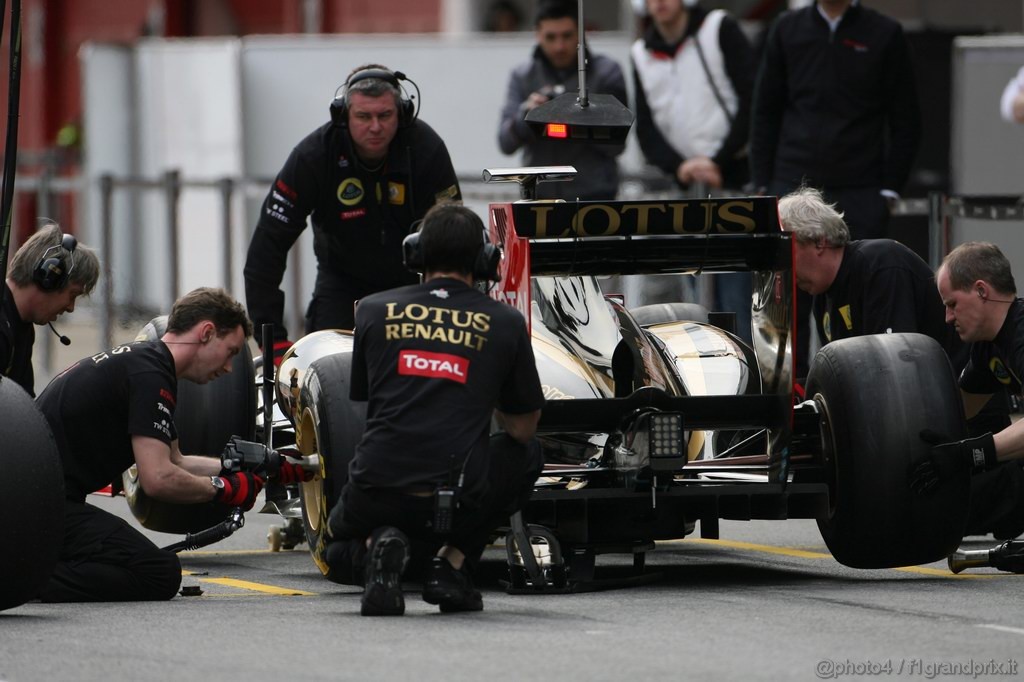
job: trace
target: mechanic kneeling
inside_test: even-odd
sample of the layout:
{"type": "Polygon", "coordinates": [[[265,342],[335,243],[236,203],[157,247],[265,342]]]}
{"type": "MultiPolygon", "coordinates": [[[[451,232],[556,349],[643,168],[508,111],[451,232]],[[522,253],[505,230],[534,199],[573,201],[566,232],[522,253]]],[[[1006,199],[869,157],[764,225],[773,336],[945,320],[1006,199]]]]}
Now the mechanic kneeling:
{"type": "Polygon", "coordinates": [[[496,302],[472,286],[476,280],[497,279],[498,250],[487,243],[482,221],[468,208],[449,204],[434,206],[425,217],[421,231],[406,240],[406,262],[412,268],[421,261],[425,276],[423,283],[376,294],[361,300],[356,312],[350,398],[368,401],[365,432],[350,467],[350,479],[330,516],[331,541],[324,554],[331,581],[364,585],[361,615],[402,615],[405,608],[401,580],[408,563],[425,570],[422,598],[445,612],[482,610],[482,600],[470,577],[491,533],[526,502],[542,466],[542,456],[534,435],[544,400],[523,315],[510,306],[496,302]],[[488,437],[492,414],[505,432],[488,437]]]}
{"type": "Polygon", "coordinates": [[[173,420],[178,378],[204,384],[231,370],[232,359],[241,349],[253,330],[243,307],[222,290],[203,288],[188,293],[174,304],[161,340],[134,342],[82,359],[53,379],[37,400],[49,424],[62,459],[66,494],[64,540],[55,570],[38,597],[47,602],[168,600],[176,594],[181,580],[181,568],[176,554],[160,549],[122,519],[85,502],[86,495],[118,479],[134,463],[143,489],[152,498],[179,503],[198,503],[214,500],[225,505],[251,508],[264,481],[249,472],[220,475],[220,458],[185,456],[180,452],[173,420]]]}

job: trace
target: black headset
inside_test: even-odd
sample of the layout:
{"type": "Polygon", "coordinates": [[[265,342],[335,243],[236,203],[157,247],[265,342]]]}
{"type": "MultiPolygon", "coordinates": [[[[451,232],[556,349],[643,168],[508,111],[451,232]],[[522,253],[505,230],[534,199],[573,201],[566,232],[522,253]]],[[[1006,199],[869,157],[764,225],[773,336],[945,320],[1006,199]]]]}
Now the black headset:
{"type": "MultiPolygon", "coordinates": [[[[501,257],[500,248],[489,241],[487,231],[483,229],[481,247],[475,257],[471,274],[475,280],[484,280],[497,282],[501,279],[498,269],[501,257]]],[[[419,231],[415,231],[405,237],[402,244],[403,256],[403,262],[406,268],[412,271],[422,273],[425,269],[419,231]]]]}
{"type": "Polygon", "coordinates": [[[74,268],[74,252],[77,246],[77,240],[73,235],[63,234],[60,244],[52,246],[47,249],[33,270],[33,281],[39,288],[45,291],[56,291],[65,287],[74,268]],[[49,255],[56,250],[56,255],[49,255]]]}
{"type": "Polygon", "coordinates": [[[346,96],[351,86],[360,81],[372,79],[378,79],[386,82],[393,86],[400,94],[400,100],[398,110],[398,117],[399,127],[406,127],[411,126],[418,116],[419,109],[415,101],[419,94],[419,89],[415,82],[405,76],[402,72],[389,70],[381,68],[369,68],[357,71],[349,76],[345,83],[339,87],[330,105],[330,114],[333,125],[344,128],[348,127],[348,111],[346,101],[346,96]],[[402,81],[411,83],[416,91],[416,97],[410,96],[401,85],[402,81]]]}

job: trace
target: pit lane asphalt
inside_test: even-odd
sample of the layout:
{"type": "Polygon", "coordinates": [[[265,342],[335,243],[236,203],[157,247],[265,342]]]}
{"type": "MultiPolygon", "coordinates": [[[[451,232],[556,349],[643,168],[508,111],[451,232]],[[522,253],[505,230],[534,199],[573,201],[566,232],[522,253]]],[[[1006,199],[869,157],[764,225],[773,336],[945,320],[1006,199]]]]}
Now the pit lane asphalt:
{"type": "MultiPolygon", "coordinates": [[[[621,680],[626,679],[837,679],[861,672],[873,677],[920,677],[966,665],[1000,666],[1016,675],[980,674],[977,679],[1004,679],[1024,674],[1024,615],[1020,607],[1021,577],[984,569],[957,578],[941,564],[909,569],[866,571],[844,568],[828,556],[813,521],[722,522],[722,541],[689,540],[662,544],[649,557],[647,570],[661,572],[660,579],[648,585],[581,594],[533,596],[506,595],[496,583],[504,571],[501,549],[488,550],[480,578],[486,609],[478,614],[440,614],[408,586],[405,618],[359,617],[359,590],[323,581],[302,544],[297,550],[272,553],[266,549],[266,529],[277,517],[249,513],[246,526],[233,537],[206,550],[183,554],[184,585],[199,585],[204,594],[163,603],[54,605],[31,603],[0,613],[0,682],[47,680],[160,680],[197,678],[234,680],[451,679],[621,680]]],[[[91,502],[128,517],[124,500],[90,497],[91,502]]],[[[627,568],[625,557],[600,557],[606,574],[627,568]]],[[[149,533],[162,546],[178,537],[149,533]]],[[[973,540],[972,549],[992,544],[973,540]]]]}

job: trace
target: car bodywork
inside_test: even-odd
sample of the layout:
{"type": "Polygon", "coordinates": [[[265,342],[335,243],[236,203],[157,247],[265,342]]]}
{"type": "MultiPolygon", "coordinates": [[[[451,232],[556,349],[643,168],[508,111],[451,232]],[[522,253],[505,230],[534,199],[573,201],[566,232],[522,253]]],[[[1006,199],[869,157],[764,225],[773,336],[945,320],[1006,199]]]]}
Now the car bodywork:
{"type": "MultiPolygon", "coordinates": [[[[906,464],[923,450],[917,438],[876,423],[858,396],[877,391],[876,406],[894,412],[921,405],[923,393],[937,394],[936,406],[908,416],[907,428],[962,421],[949,365],[924,336],[898,335],[851,344],[830,344],[808,400],[794,400],[792,341],[794,285],[791,237],[780,230],[774,197],[686,201],[522,202],[490,205],[488,220],[491,241],[502,247],[501,280],[490,295],[521,310],[527,322],[546,400],[537,434],[548,462],[522,518],[511,520],[524,542],[549,545],[544,575],[510,543],[510,563],[520,563],[519,584],[566,583],[591,579],[596,555],[610,550],[643,555],[656,540],[686,537],[699,521],[702,537],[718,537],[720,519],[817,518],[827,544],[839,560],[852,566],[887,566],[935,560],[957,548],[966,514],[966,487],[958,483],[934,500],[915,499],[906,486],[906,464]],[[670,313],[641,324],[620,298],[602,293],[598,276],[641,273],[686,276],[733,271],[752,272],[752,345],[730,332],[727,315],[704,322],[670,313]],[[871,529],[885,527],[884,537],[871,540],[871,529]]],[[[322,570],[327,510],[337,501],[361,427],[361,405],[347,401],[347,371],[352,341],[349,332],[323,331],[301,338],[285,356],[276,377],[277,401],[285,431],[291,426],[299,451],[319,458],[321,476],[276,506],[285,517],[302,518],[313,557],[322,570]]]]}

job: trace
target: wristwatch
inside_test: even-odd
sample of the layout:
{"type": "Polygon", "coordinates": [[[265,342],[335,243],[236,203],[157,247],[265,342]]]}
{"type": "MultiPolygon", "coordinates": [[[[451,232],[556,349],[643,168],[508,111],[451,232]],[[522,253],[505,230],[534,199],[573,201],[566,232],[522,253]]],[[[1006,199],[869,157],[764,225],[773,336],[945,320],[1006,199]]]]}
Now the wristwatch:
{"type": "Polygon", "coordinates": [[[210,480],[213,487],[218,490],[224,490],[225,486],[224,480],[218,476],[210,476],[210,480]]]}

